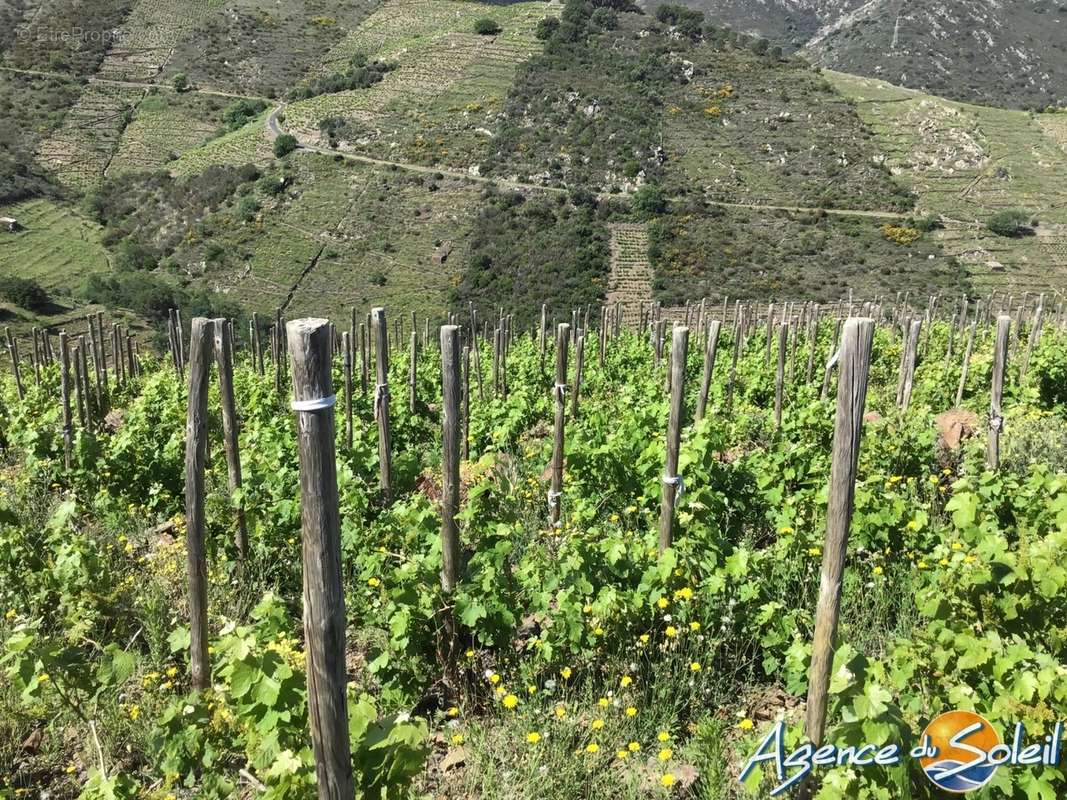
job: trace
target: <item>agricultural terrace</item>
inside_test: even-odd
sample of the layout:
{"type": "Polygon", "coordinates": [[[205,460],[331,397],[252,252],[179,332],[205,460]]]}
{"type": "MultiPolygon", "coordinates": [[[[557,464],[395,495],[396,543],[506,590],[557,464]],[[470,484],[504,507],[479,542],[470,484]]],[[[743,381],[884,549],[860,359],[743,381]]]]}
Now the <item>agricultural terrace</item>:
{"type": "Polygon", "coordinates": [[[95,83],[90,83],[85,88],[58,128],[40,143],[36,156],[41,165],[52,172],[60,184],[78,191],[90,191],[102,180],[133,110],[145,95],[145,89],[95,83]]]}
{"type": "Polygon", "coordinates": [[[255,220],[243,224],[228,210],[206,220],[211,233],[203,242],[193,241],[174,255],[177,261],[191,265],[207,264],[199,284],[238,300],[244,308],[270,314],[280,305],[289,314],[321,313],[344,321],[351,306],[365,313],[375,301],[386,298],[405,308],[425,314],[444,307],[466,261],[466,240],[481,188],[475,185],[348,162],[339,165],[327,157],[308,154],[290,163],[295,172],[288,177],[294,187],[275,201],[265,200],[255,220]]]}
{"type": "Polygon", "coordinates": [[[322,55],[356,27],[375,7],[375,0],[290,0],[282,4],[269,0],[229,0],[198,19],[195,26],[181,37],[160,78],[169,82],[175,75],[185,74],[192,86],[213,88],[238,93],[281,97],[321,59],[322,55]]]}
{"type": "Polygon", "coordinates": [[[265,110],[252,121],[233,131],[212,139],[199,147],[186,151],[176,160],[169,163],[169,171],[176,176],[187,176],[201,173],[208,167],[213,165],[226,166],[240,166],[248,163],[259,164],[271,161],[273,153],[271,142],[265,123],[269,112],[265,110]]]}
{"type": "Polygon", "coordinates": [[[322,77],[341,70],[357,54],[396,65],[380,82],[368,88],[329,94],[295,102],[286,107],[286,127],[303,140],[319,140],[322,120],[344,119],[344,149],[380,158],[465,168],[479,163],[518,65],[541,49],[533,33],[538,21],[550,12],[549,4],[536,2],[489,5],[448,0],[389,0],[326,54],[313,73],[322,77]],[[475,34],[474,22],[483,18],[493,19],[501,29],[496,35],[475,34]]]}
{"type": "MultiPolygon", "coordinates": [[[[1067,607],[1067,388],[1062,308],[1046,307],[1041,336],[1031,298],[1022,312],[998,299],[990,305],[1023,321],[1024,330],[1007,333],[1002,433],[987,431],[995,320],[970,305],[975,337],[963,356],[969,326],[946,321],[963,306],[945,296],[933,324],[916,327],[906,359],[898,322],[922,318],[904,307],[878,307],[848,546],[838,563],[827,546],[827,501],[836,408],[850,410],[851,381],[835,407],[836,372],[820,368],[835,347],[832,309],[811,337],[806,321],[782,338],[787,369],[776,369],[777,330],[748,306],[746,324],[721,328],[706,414],[694,423],[706,347],[701,325],[657,358],[646,334],[623,329],[600,354],[596,329],[585,331],[581,378],[568,336],[549,336],[545,353],[526,332],[475,340],[465,408],[457,473],[459,554],[454,588],[442,590],[442,359],[433,338],[420,347],[410,402],[406,313],[387,311],[381,335],[404,323],[389,347],[388,391],[346,387],[341,355],[320,337],[338,402],[295,425],[288,365],[272,364],[264,327],[265,371],[254,369],[240,324],[233,380],[242,481],[231,493],[214,374],[185,442],[188,378],[199,362],[213,372],[210,335],[183,370],[141,348],[140,372],[121,380],[113,372],[99,408],[90,368],[87,425],[75,419],[66,457],[57,365],[31,370],[21,341],[23,398],[7,368],[0,382],[4,478],[0,483],[0,659],[6,680],[0,699],[2,790],[94,798],[230,798],[251,783],[268,797],[315,797],[315,759],[309,738],[306,651],[328,652],[333,669],[318,676],[347,692],[347,723],[337,728],[340,765],[363,796],[539,797],[633,800],[759,796],[779,781],[768,769],[754,769],[742,789],[737,774],[777,719],[786,721],[790,743],[801,737],[821,568],[843,564],[841,614],[828,675],[827,743],[898,742],[907,748],[931,718],[948,709],[974,709],[1003,731],[1020,721],[1035,741],[1067,715],[1067,655],[1059,629],[1067,607]],[[301,626],[303,579],[313,594],[328,583],[345,602],[332,649],[301,626]],[[320,494],[301,493],[297,432],[329,463],[320,494]],[[192,643],[187,558],[204,585],[206,641],[192,643]],[[302,525],[302,505],[338,501],[332,536],[302,525]],[[681,449],[664,482],[668,417],[677,419],[681,449]],[[319,579],[312,554],[338,547],[337,571],[319,579]],[[664,372],[672,361],[678,409],[670,412],[664,372]],[[392,454],[388,494],[381,489],[382,452],[392,454]],[[939,435],[936,415],[960,405],[939,435]],[[999,458],[987,457],[987,438],[999,440],[999,458]],[[547,503],[550,473],[559,489],[547,503]]],[[[902,766],[820,771],[819,800],[930,796],[917,761],[902,766]]],[[[1067,793],[1062,769],[1036,766],[998,769],[989,798],[1050,799],[1067,793]]]]}
{"type": "Polygon", "coordinates": [[[115,43],[107,52],[95,77],[111,80],[143,82],[154,81],[168,61],[181,38],[192,30],[200,19],[223,5],[223,0],[135,0],[132,9],[119,30],[115,43]]]}
{"type": "Polygon", "coordinates": [[[893,174],[919,195],[918,213],[940,215],[946,224],[937,237],[947,252],[958,256],[966,265],[976,288],[993,287],[1017,292],[1052,285],[1057,288],[1067,287],[1067,155],[1056,132],[1063,131],[1056,117],[972,105],[946,100],[871,79],[824,71],[837,90],[853,100],[856,111],[875,131],[876,143],[893,174]],[[1040,221],[1032,236],[1010,239],[994,236],[983,225],[994,212],[1010,209],[1020,209],[1040,221]]]}
{"type": "Polygon", "coordinates": [[[117,174],[124,171],[136,171],[160,169],[186,152],[204,144],[217,133],[221,124],[221,112],[228,102],[228,98],[193,93],[179,94],[171,92],[150,93],[137,106],[129,123],[124,129],[116,151],[108,167],[108,174],[117,174]]]}

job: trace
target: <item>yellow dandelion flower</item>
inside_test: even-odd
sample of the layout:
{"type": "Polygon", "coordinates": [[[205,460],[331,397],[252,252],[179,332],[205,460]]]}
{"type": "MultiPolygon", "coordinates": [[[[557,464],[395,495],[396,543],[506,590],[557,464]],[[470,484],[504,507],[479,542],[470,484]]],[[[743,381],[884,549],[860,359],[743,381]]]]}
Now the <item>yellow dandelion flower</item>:
{"type": "Polygon", "coordinates": [[[660,742],[668,742],[670,739],[670,734],[666,731],[660,731],[657,736],[657,740],[660,742]]]}
{"type": "Polygon", "coordinates": [[[569,680],[572,674],[572,671],[570,667],[565,667],[560,670],[560,674],[564,680],[569,680]]]}
{"type": "Polygon", "coordinates": [[[636,708],[632,706],[625,708],[625,713],[627,717],[635,717],[638,713],[636,708]]]}
{"type": "Polygon", "coordinates": [[[531,685],[527,687],[527,692],[531,695],[536,694],[537,690],[537,686],[531,685]]]}
{"type": "Polygon", "coordinates": [[[702,665],[698,662],[691,662],[689,666],[692,672],[698,672],[702,669],[702,665]]]}
{"type": "Polygon", "coordinates": [[[958,551],[963,549],[963,545],[959,542],[953,542],[951,546],[953,551],[958,551]]]}
{"type": "Polygon", "coordinates": [[[808,556],[817,557],[821,555],[821,549],[817,547],[812,547],[808,549],[808,556]]]}
{"type": "Polygon", "coordinates": [[[591,728],[594,730],[602,730],[605,724],[602,719],[594,719],[591,723],[591,728]]]}
{"type": "Polygon", "coordinates": [[[453,706],[447,709],[446,714],[449,717],[458,717],[460,712],[458,707],[453,706]]]}
{"type": "Polygon", "coordinates": [[[629,752],[626,750],[620,750],[616,752],[616,757],[620,760],[626,760],[629,756],[629,752]]]}
{"type": "Polygon", "coordinates": [[[694,621],[689,624],[689,627],[692,632],[698,632],[701,628],[701,623],[694,621]]]}
{"type": "Polygon", "coordinates": [[[627,748],[630,752],[635,753],[641,750],[641,746],[637,741],[632,741],[628,743],[627,748]]]}
{"type": "Polygon", "coordinates": [[[375,588],[379,587],[381,582],[377,577],[370,577],[367,582],[370,587],[375,588]]]}
{"type": "Polygon", "coordinates": [[[668,607],[669,601],[664,597],[660,597],[656,602],[657,607],[662,610],[668,607]]]}
{"type": "Polygon", "coordinates": [[[566,709],[561,706],[557,706],[554,711],[555,716],[559,719],[563,719],[566,715],[566,709]]]}
{"type": "Polygon", "coordinates": [[[451,743],[454,745],[459,745],[463,743],[465,738],[463,734],[458,733],[451,736],[451,743]]]}
{"type": "Polygon", "coordinates": [[[469,659],[474,657],[475,653],[474,649],[469,649],[465,652],[465,656],[469,659]]]}
{"type": "Polygon", "coordinates": [[[515,709],[519,703],[517,696],[513,694],[508,694],[502,699],[502,704],[506,709],[511,710],[515,709]]]}
{"type": "Polygon", "coordinates": [[[536,745],[541,741],[542,737],[540,733],[535,731],[527,732],[526,739],[527,743],[532,745],[536,745]]]}
{"type": "Polygon", "coordinates": [[[668,788],[672,786],[675,782],[675,778],[673,774],[669,773],[665,773],[660,779],[660,782],[663,787],[668,788]]]}
{"type": "Polygon", "coordinates": [[[874,575],[882,575],[884,570],[881,566],[875,566],[872,571],[874,575]]]}
{"type": "Polygon", "coordinates": [[[633,679],[630,675],[625,675],[621,678],[620,683],[621,687],[625,688],[629,686],[633,683],[633,679]]]}
{"type": "Polygon", "coordinates": [[[609,702],[606,697],[602,697],[598,699],[597,703],[599,707],[604,708],[608,706],[609,702]]]}
{"type": "Polygon", "coordinates": [[[494,672],[490,674],[488,679],[491,684],[495,685],[499,683],[501,679],[497,673],[494,672]]]}
{"type": "Polygon", "coordinates": [[[591,754],[596,754],[599,750],[599,745],[596,743],[589,743],[585,748],[585,752],[591,754]]]}
{"type": "Polygon", "coordinates": [[[660,761],[668,761],[672,757],[673,753],[672,749],[668,748],[663,748],[658,752],[657,756],[660,761]]]}
{"type": "Polygon", "coordinates": [[[751,719],[746,717],[738,723],[738,727],[743,730],[750,730],[754,728],[754,723],[751,719]]]}
{"type": "Polygon", "coordinates": [[[667,637],[672,638],[676,636],[678,631],[672,624],[666,627],[665,633],[667,637]]]}
{"type": "Polygon", "coordinates": [[[643,634],[639,636],[639,641],[641,645],[646,645],[649,641],[649,634],[643,634]]]}

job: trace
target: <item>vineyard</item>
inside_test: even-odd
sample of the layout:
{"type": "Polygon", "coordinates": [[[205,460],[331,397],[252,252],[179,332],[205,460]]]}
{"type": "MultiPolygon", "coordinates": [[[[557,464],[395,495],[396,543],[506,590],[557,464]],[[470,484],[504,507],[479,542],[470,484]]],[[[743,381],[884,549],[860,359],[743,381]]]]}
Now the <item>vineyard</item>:
{"type": "MultiPolygon", "coordinates": [[[[789,743],[915,742],[928,720],[949,709],[976,710],[1007,736],[1018,721],[1035,741],[1067,715],[1064,548],[1067,544],[1067,336],[1062,302],[997,296],[974,303],[938,296],[923,310],[896,302],[749,305],[689,304],[667,316],[643,304],[633,330],[613,305],[591,321],[581,310],[542,309],[540,330],[519,330],[506,317],[465,310],[438,331],[425,316],[385,313],[277,323],[172,318],[160,351],[96,316],[32,338],[9,337],[0,391],[0,670],[0,795],[100,798],[357,797],[764,798],[783,776],[741,768],[780,719],[789,743]]],[[[801,791],[814,798],[939,798],[917,763],[819,770],[801,791]]],[[[1067,791],[1060,768],[1000,766],[980,797],[1055,800],[1067,791]]]]}

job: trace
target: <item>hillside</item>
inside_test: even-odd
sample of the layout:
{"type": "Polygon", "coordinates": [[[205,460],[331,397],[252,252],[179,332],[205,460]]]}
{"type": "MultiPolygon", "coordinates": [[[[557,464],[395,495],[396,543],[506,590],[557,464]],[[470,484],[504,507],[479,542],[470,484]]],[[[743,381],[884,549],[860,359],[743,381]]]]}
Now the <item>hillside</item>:
{"type": "Polygon", "coordinates": [[[840,71],[879,78],[930,93],[975,103],[1030,109],[1067,105],[1067,5],[1041,0],[806,0],[691,0],[684,4],[705,11],[710,19],[793,50],[800,50],[816,63],[840,71]]]}
{"type": "MultiPolygon", "coordinates": [[[[86,27],[109,42],[68,59],[43,32],[68,24],[68,4],[57,0],[27,17],[24,6],[9,5],[22,36],[44,37],[50,48],[13,47],[4,51],[0,103],[20,124],[0,142],[0,215],[19,218],[24,230],[0,235],[0,268],[37,280],[58,308],[101,302],[156,321],[176,304],[231,315],[325,312],[340,321],[377,303],[428,314],[448,304],[529,312],[540,305],[596,307],[612,291],[612,232],[635,226],[644,232],[642,284],[625,294],[676,305],[702,297],[836,299],[848,288],[863,294],[956,292],[998,286],[1039,291],[1066,283],[1061,253],[1062,116],[994,112],[831,72],[671,6],[652,16],[616,7],[522,2],[500,5],[444,0],[277,4],[268,1],[82,3],[86,27]],[[1032,237],[991,237],[984,225],[995,212],[1015,207],[1040,221],[1032,237]],[[954,165],[960,137],[987,153],[965,166],[954,165]],[[942,160],[936,171],[912,164],[912,158],[942,160]]],[[[53,324],[49,316],[21,309],[14,324],[53,324]]],[[[830,2],[809,7],[823,17],[836,7],[830,2]]]]}

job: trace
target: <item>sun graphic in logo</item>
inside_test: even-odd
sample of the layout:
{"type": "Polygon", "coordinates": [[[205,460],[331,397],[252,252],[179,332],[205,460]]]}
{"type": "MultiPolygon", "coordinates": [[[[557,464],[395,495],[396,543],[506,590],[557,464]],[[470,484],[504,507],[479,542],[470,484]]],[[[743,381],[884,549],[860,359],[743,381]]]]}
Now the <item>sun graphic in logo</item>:
{"type": "Polygon", "coordinates": [[[988,763],[988,754],[991,749],[1001,744],[999,735],[987,720],[976,714],[966,711],[952,711],[940,715],[931,721],[923,733],[923,737],[935,754],[919,760],[926,775],[936,786],[950,793],[963,794],[983,787],[991,780],[997,765],[988,763]]]}

